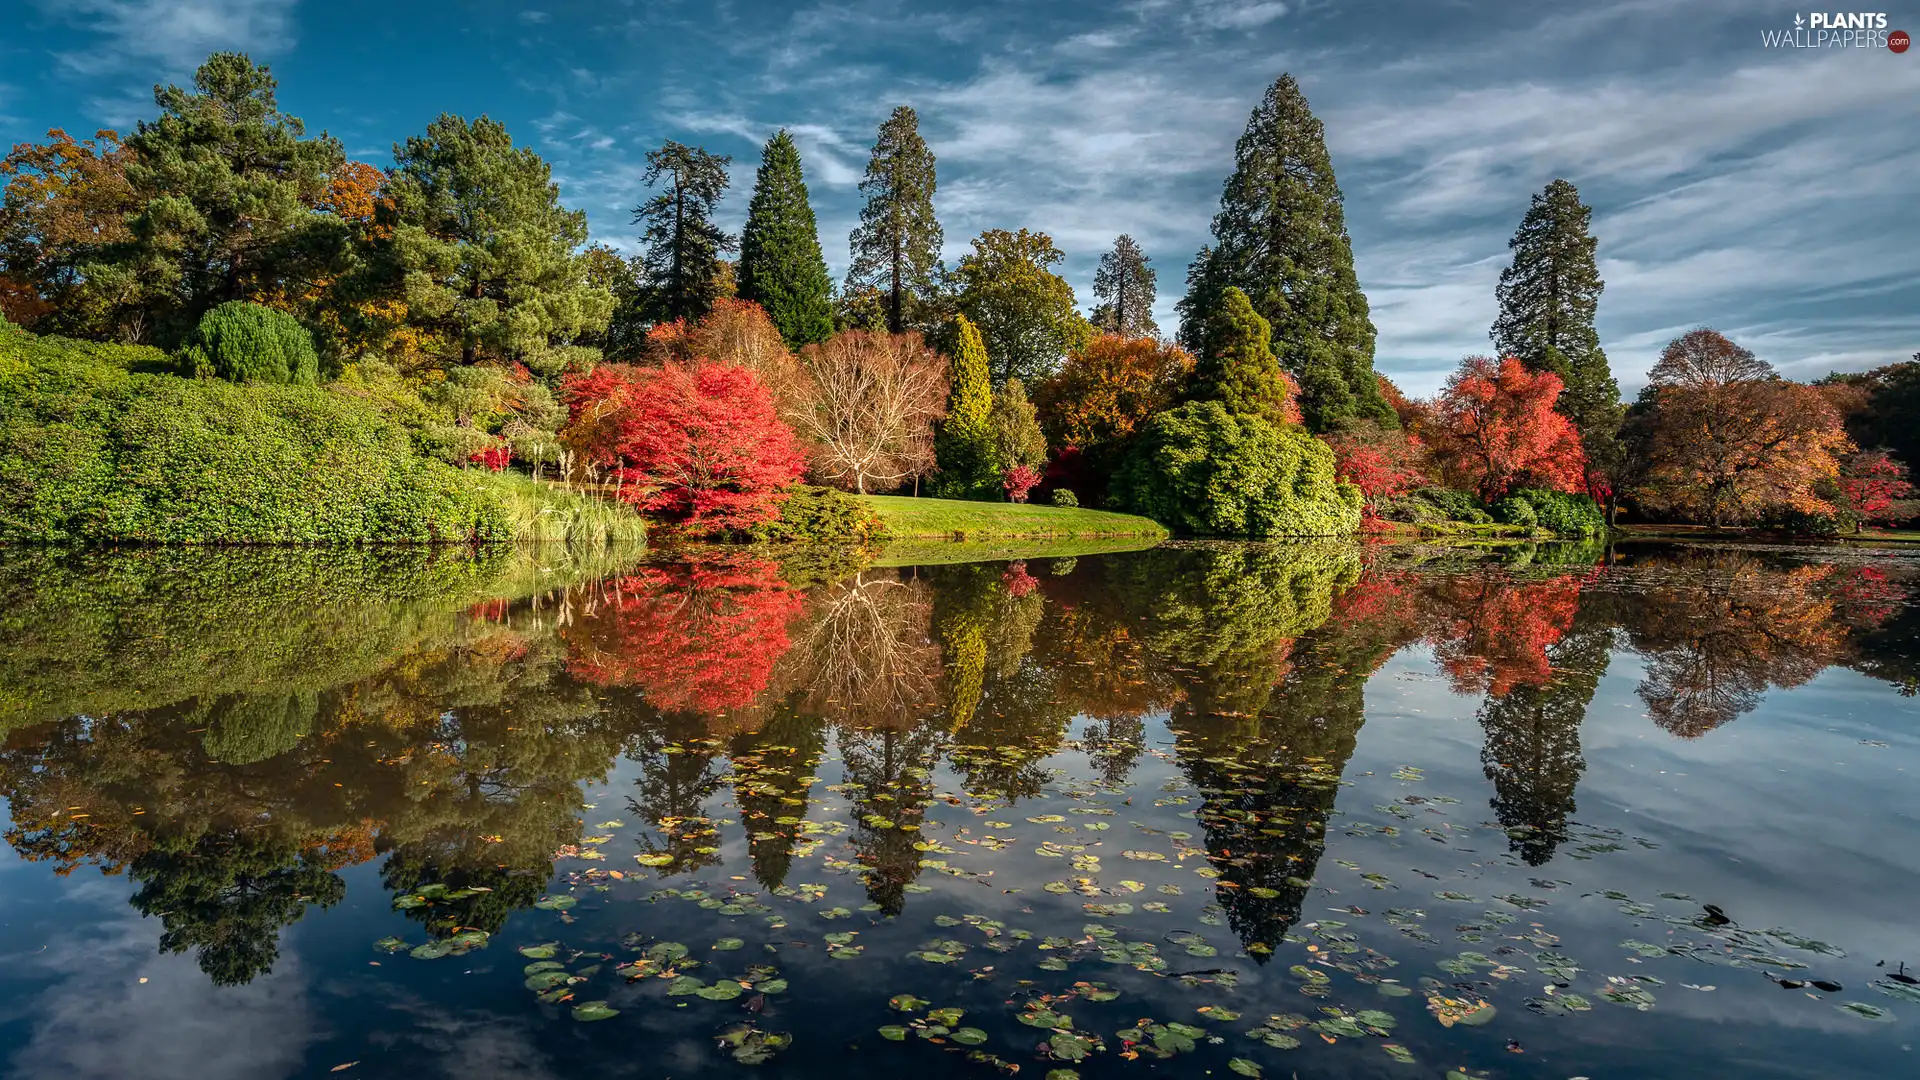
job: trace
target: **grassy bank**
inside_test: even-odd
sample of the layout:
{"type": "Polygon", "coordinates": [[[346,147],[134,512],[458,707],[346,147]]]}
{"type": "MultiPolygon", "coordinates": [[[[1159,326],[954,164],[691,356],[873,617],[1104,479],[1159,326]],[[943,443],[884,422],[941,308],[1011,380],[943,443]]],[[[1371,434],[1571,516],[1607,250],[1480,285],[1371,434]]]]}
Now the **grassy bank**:
{"type": "Polygon", "coordinates": [[[888,540],[945,539],[975,541],[1014,539],[1062,539],[1116,537],[1165,538],[1169,530],[1147,518],[1105,511],[1024,504],[995,503],[888,496],[858,496],[882,518],[888,540]]]}

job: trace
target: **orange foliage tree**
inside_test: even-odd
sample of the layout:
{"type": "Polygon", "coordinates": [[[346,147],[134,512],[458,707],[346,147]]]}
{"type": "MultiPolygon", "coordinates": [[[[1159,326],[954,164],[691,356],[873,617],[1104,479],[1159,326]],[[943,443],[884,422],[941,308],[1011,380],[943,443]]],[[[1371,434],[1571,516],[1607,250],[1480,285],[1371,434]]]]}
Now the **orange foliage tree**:
{"type": "Polygon", "coordinates": [[[1152,416],[1175,401],[1193,372],[1195,359],[1180,346],[1147,337],[1133,338],[1098,334],[1082,348],[1069,353],[1061,369],[1035,386],[1034,398],[1042,428],[1051,446],[1075,446],[1097,456],[1123,443],[1152,416]]]}
{"type": "Polygon", "coordinates": [[[112,130],[100,130],[93,139],[75,140],[63,130],[52,129],[45,144],[17,143],[0,163],[0,311],[9,321],[31,327],[50,315],[64,331],[128,336],[112,325],[115,283],[100,280],[91,289],[81,266],[105,247],[131,237],[125,219],[136,203],[125,168],[134,155],[112,130]]]}
{"type": "Polygon", "coordinates": [[[1585,490],[1585,458],[1578,433],[1570,421],[1553,408],[1564,384],[1551,372],[1531,372],[1517,358],[1468,357],[1449,380],[1436,405],[1430,427],[1434,455],[1448,475],[1457,482],[1473,488],[1484,500],[1495,500],[1518,486],[1537,486],[1575,493],[1585,490]]]}

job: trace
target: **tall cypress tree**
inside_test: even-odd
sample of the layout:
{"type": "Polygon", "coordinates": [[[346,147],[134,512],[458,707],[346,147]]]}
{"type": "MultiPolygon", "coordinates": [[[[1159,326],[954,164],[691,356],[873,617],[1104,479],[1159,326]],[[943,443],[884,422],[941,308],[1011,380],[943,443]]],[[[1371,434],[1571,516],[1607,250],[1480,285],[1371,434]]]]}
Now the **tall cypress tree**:
{"type": "Polygon", "coordinates": [[[789,133],[783,129],[766,142],[741,240],[738,273],[738,296],[762,304],[792,350],[827,339],[834,330],[831,287],[818,238],[816,221],[805,183],[798,149],[789,133]]]}
{"type": "Polygon", "coordinates": [[[645,223],[643,264],[648,275],[644,316],[653,321],[700,318],[710,310],[719,290],[721,254],[734,248],[735,240],[712,222],[713,213],[729,182],[727,167],[732,159],[669,140],[660,149],[647,153],[648,169],[643,179],[650,188],[666,178],[666,188],[634,209],[634,223],[645,223]]]}
{"type": "Polygon", "coordinates": [[[1152,316],[1152,307],[1156,298],[1156,273],[1149,265],[1150,259],[1130,235],[1123,234],[1116,239],[1112,250],[1102,256],[1094,278],[1094,293],[1101,302],[1090,321],[1102,332],[1130,337],[1158,337],[1159,329],[1152,316]]]}
{"type": "Polygon", "coordinates": [[[1555,178],[1533,201],[1509,245],[1514,261],[1502,272],[1496,293],[1500,309],[1490,334],[1502,354],[1516,357],[1534,371],[1553,371],[1566,384],[1556,408],[1579,428],[1590,459],[1603,468],[1614,459],[1621,412],[1618,387],[1593,325],[1599,296],[1605,287],[1596,268],[1596,239],[1589,234],[1591,207],[1582,204],[1574,184],[1555,178]]]}
{"type": "Polygon", "coordinates": [[[1316,431],[1333,430],[1349,420],[1370,419],[1397,427],[1397,417],[1379,393],[1372,365],[1375,333],[1354,269],[1351,242],[1344,222],[1343,201],[1325,145],[1323,130],[1292,75],[1282,75],[1269,89],[1236,146],[1236,169],[1226,182],[1212,228],[1215,241],[1189,273],[1189,295],[1181,304],[1183,342],[1202,332],[1191,326],[1218,308],[1220,293],[1229,286],[1240,287],[1271,325],[1273,351],[1299,382],[1306,423],[1316,431]]]}
{"type": "Polygon", "coordinates": [[[1244,291],[1229,285],[1222,294],[1221,305],[1209,322],[1188,392],[1189,400],[1218,400],[1232,413],[1258,416],[1276,423],[1285,421],[1287,394],[1280,365],[1271,348],[1271,326],[1253,307],[1244,291]]]}
{"type": "Polygon", "coordinates": [[[936,290],[943,231],[935,217],[932,201],[937,182],[934,156],[918,132],[916,112],[909,106],[899,106],[881,127],[860,189],[867,201],[850,239],[852,259],[847,278],[848,290],[876,288],[883,297],[889,330],[898,334],[919,320],[919,308],[932,299],[936,290]]]}
{"type": "Polygon", "coordinates": [[[932,486],[933,493],[945,498],[992,499],[998,492],[995,443],[991,417],[993,403],[986,347],[978,328],[964,316],[956,316],[952,335],[956,344],[952,361],[952,378],[947,414],[936,435],[936,459],[939,471],[932,486]]]}

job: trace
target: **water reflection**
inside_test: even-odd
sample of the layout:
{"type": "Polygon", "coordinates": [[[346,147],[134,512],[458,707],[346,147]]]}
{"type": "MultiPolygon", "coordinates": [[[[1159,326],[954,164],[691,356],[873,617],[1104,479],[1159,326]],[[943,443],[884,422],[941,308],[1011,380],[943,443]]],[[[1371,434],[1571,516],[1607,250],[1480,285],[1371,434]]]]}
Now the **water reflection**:
{"type": "Polygon", "coordinates": [[[7,840],[21,857],[64,875],[84,866],[130,878],[134,908],[159,920],[161,950],[191,953],[215,984],[240,984],[272,968],[286,927],[344,899],[343,868],[381,858],[380,882],[397,897],[443,886],[406,912],[436,938],[499,930],[547,891],[557,852],[592,859],[594,837],[640,826],[640,865],[668,879],[722,867],[728,837],[743,836],[750,878],[765,890],[790,887],[796,861],[819,846],[817,774],[837,757],[852,871],[880,913],[900,914],[930,861],[923,825],[943,768],[986,807],[1039,796],[1067,751],[1086,755],[1091,783],[1119,792],[1151,755],[1178,769],[1200,848],[1221,914],[1246,951],[1264,960],[1301,921],[1341,782],[1365,721],[1368,683],[1402,649],[1427,649],[1454,693],[1477,698],[1490,807],[1518,860],[1545,867],[1569,837],[1583,773],[1582,723],[1616,657],[1634,655],[1649,721],[1674,737],[1702,738],[1754,708],[1768,689],[1799,686],[1830,667],[1850,667],[1912,694],[1916,672],[1911,574],[1753,551],[1471,553],[1313,546],[1203,545],[1080,559],[902,568],[786,564],[748,553],[629,567],[542,567],[528,557],[410,553],[165,552],[75,557],[13,553],[0,567],[7,650],[0,657],[0,788],[13,810],[7,840]],[[624,807],[584,808],[580,791],[625,760],[636,772],[624,807]],[[1148,720],[1163,716],[1172,745],[1150,746],[1148,720]],[[737,825],[715,816],[721,794],[738,810],[737,825]]]}

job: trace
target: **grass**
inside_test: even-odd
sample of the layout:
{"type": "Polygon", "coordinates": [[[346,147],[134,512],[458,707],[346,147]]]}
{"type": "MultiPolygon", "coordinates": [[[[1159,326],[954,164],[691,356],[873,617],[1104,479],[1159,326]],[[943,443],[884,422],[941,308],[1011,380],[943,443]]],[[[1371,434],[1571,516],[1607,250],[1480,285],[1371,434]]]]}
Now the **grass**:
{"type": "Polygon", "coordinates": [[[1143,550],[1158,546],[1162,539],[1151,536],[1128,537],[1110,537],[1061,539],[1043,538],[1014,538],[986,541],[966,541],[911,539],[884,543],[871,565],[885,567],[941,565],[974,562],[1073,558],[1079,556],[1143,550]]]}
{"type": "Polygon", "coordinates": [[[887,540],[941,539],[975,541],[1015,539],[1071,539],[1113,537],[1143,537],[1158,539],[1168,536],[1168,530],[1147,518],[1091,509],[889,496],[861,496],[884,521],[887,540]]]}
{"type": "Polygon", "coordinates": [[[498,500],[508,518],[515,543],[552,543],[589,548],[646,542],[646,523],[629,505],[593,495],[569,491],[515,472],[487,473],[472,469],[472,478],[498,500]]]}

